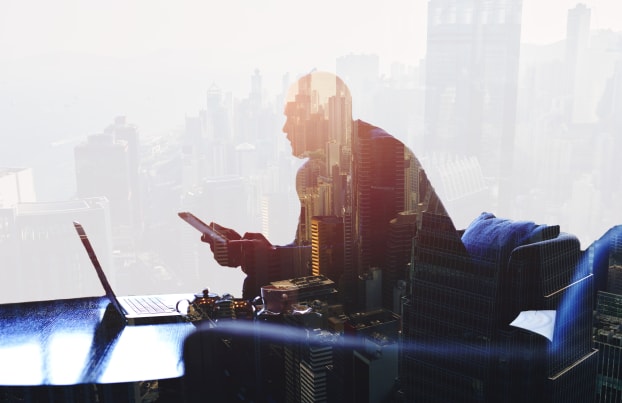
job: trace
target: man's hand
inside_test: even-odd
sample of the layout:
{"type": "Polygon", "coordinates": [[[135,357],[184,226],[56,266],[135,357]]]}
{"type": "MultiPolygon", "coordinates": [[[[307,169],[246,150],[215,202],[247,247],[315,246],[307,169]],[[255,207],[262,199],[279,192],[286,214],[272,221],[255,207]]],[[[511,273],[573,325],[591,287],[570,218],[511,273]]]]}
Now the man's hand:
{"type": "Polygon", "coordinates": [[[242,237],[235,231],[212,222],[208,225],[214,230],[214,234],[207,233],[203,233],[201,237],[201,241],[209,244],[211,250],[214,254],[215,260],[222,266],[236,267],[240,265],[239,247],[232,247],[231,242],[238,242],[242,237]]]}
{"type": "Polygon", "coordinates": [[[229,242],[230,244],[237,245],[239,249],[240,263],[242,270],[249,275],[253,275],[260,270],[265,269],[273,263],[273,259],[278,248],[274,246],[260,233],[245,233],[241,240],[229,242]]]}
{"type": "Polygon", "coordinates": [[[205,233],[201,236],[201,241],[210,244],[210,248],[214,254],[215,259],[221,266],[235,267],[242,266],[243,272],[253,271],[258,262],[266,262],[267,256],[276,248],[260,233],[245,233],[243,238],[234,230],[219,225],[215,223],[210,223],[210,227],[212,227],[218,236],[213,236],[209,234],[205,233]]]}

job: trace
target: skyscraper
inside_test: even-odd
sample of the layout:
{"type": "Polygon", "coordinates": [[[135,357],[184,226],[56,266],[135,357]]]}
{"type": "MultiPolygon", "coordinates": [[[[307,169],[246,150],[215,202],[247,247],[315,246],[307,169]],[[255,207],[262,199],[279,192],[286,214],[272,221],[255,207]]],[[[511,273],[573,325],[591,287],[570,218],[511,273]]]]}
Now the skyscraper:
{"type": "Polygon", "coordinates": [[[357,264],[359,273],[365,272],[372,267],[384,266],[386,242],[385,235],[389,232],[390,221],[400,212],[405,210],[405,183],[406,151],[403,144],[383,131],[363,122],[359,122],[355,127],[354,135],[353,172],[353,206],[355,214],[355,231],[354,238],[358,244],[357,248],[358,252],[357,264]]]}
{"type": "Polygon", "coordinates": [[[128,123],[125,116],[117,116],[112,124],[105,128],[105,133],[113,134],[116,142],[124,142],[127,148],[128,160],[129,196],[129,200],[131,212],[131,224],[137,235],[141,233],[143,222],[140,177],[140,165],[141,159],[139,147],[139,133],[136,126],[128,123]]]}
{"type": "MultiPolygon", "coordinates": [[[[392,221],[403,212],[422,211],[446,215],[445,209],[431,186],[419,161],[402,143],[382,130],[362,121],[356,121],[353,132],[352,183],[351,201],[352,205],[352,229],[344,227],[345,231],[352,239],[345,238],[346,247],[351,241],[353,250],[352,257],[357,276],[368,272],[372,269],[388,270],[392,273],[387,276],[382,275],[383,288],[390,294],[382,297],[385,301],[384,308],[392,308],[392,291],[398,280],[405,280],[405,265],[410,257],[410,248],[403,245],[410,245],[416,229],[413,224],[397,230],[392,221]]],[[[365,306],[365,301],[360,301],[361,306],[365,306]]],[[[348,225],[347,217],[343,224],[348,225]]]]}
{"type": "Polygon", "coordinates": [[[416,232],[416,225],[417,215],[415,211],[406,211],[400,213],[396,218],[391,221],[387,242],[387,256],[386,267],[383,274],[382,295],[382,305],[385,309],[389,309],[397,313],[401,312],[401,299],[408,276],[407,270],[411,259],[412,252],[413,236],[416,232]]]}
{"type": "MultiPolygon", "coordinates": [[[[594,345],[599,351],[597,368],[596,389],[596,402],[619,402],[622,398],[622,368],[619,366],[622,361],[622,335],[619,324],[622,319],[622,295],[603,291],[597,292],[597,301],[594,328],[594,345]]],[[[619,272],[620,266],[611,270],[619,272]]]]}
{"type": "Polygon", "coordinates": [[[576,88],[590,84],[584,80],[578,79],[585,69],[585,59],[589,44],[590,30],[591,10],[583,4],[578,4],[575,8],[569,10],[567,16],[565,60],[565,68],[566,68],[564,80],[565,98],[565,116],[569,123],[573,122],[577,117],[580,121],[584,119],[581,115],[585,113],[587,108],[582,105],[581,93],[588,90],[584,88],[576,88]]]}
{"type": "Polygon", "coordinates": [[[123,250],[134,249],[130,246],[134,241],[142,226],[142,216],[140,199],[139,172],[138,134],[135,127],[127,124],[124,117],[118,117],[113,124],[106,128],[104,133],[89,135],[86,141],[74,147],[76,183],[77,196],[83,198],[104,196],[110,201],[110,218],[116,247],[123,250]]]}
{"type": "Polygon", "coordinates": [[[619,402],[622,398],[622,368],[620,364],[622,357],[622,333],[619,326],[622,321],[622,226],[618,225],[612,228],[596,241],[589,248],[597,281],[596,294],[596,310],[593,333],[594,341],[594,347],[599,350],[596,381],[596,402],[619,402]]]}
{"type": "Polygon", "coordinates": [[[341,384],[344,402],[370,402],[393,401],[398,372],[398,336],[400,317],[389,310],[379,309],[371,311],[351,314],[344,323],[344,346],[339,353],[343,356],[335,360],[335,372],[344,374],[341,384]]]}
{"type": "Polygon", "coordinates": [[[344,247],[343,242],[344,238],[343,227],[343,218],[332,216],[317,216],[312,218],[311,224],[312,230],[312,250],[311,254],[312,262],[312,274],[316,276],[321,274],[326,276],[335,282],[338,283],[343,272],[343,255],[344,247]]]}
{"type": "Polygon", "coordinates": [[[304,350],[302,358],[300,362],[300,402],[311,403],[318,402],[328,402],[330,397],[328,393],[327,367],[333,363],[333,341],[336,337],[332,335],[322,335],[320,331],[310,335],[309,336],[308,344],[304,350]],[[322,340],[322,336],[329,340],[322,340]]]}
{"type": "MultiPolygon", "coordinates": [[[[427,154],[446,153],[452,155],[477,156],[486,176],[495,179],[494,185],[500,187],[499,198],[503,197],[505,184],[511,174],[516,115],[516,103],[522,0],[430,0],[428,4],[425,115],[424,141],[427,154]]],[[[506,208],[504,200],[500,200],[499,209],[506,208]]]]}

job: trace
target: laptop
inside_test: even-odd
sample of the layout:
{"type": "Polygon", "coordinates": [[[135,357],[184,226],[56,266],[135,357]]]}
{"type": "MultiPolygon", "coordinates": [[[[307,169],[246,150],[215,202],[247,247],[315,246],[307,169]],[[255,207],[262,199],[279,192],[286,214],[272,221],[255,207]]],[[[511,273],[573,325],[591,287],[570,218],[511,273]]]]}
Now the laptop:
{"type": "Polygon", "coordinates": [[[73,224],[84,246],[101,283],[112,306],[129,325],[164,323],[183,321],[183,317],[181,313],[177,311],[176,306],[177,302],[181,300],[193,300],[194,294],[137,295],[117,297],[114,292],[99,262],[92,246],[83,227],[80,223],[74,221],[73,224]]]}

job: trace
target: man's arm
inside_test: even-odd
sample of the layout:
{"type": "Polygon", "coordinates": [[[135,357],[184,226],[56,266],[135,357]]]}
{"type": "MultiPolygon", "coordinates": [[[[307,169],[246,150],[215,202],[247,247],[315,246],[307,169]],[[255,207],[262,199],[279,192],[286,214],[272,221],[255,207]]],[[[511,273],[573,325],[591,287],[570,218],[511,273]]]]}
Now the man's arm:
{"type": "Polygon", "coordinates": [[[216,225],[217,231],[230,237],[226,243],[220,244],[214,242],[212,238],[204,234],[200,240],[209,244],[219,265],[233,267],[240,267],[247,276],[243,288],[243,298],[250,299],[260,295],[261,287],[274,281],[310,275],[311,246],[301,246],[294,244],[280,246],[272,245],[261,233],[246,233],[241,237],[235,231],[216,225]]]}

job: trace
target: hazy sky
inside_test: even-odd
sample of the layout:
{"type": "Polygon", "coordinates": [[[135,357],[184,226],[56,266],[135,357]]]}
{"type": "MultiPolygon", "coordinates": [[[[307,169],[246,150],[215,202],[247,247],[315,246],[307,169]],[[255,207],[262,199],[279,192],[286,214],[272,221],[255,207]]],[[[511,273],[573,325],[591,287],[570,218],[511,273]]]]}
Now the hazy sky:
{"type": "MultiPolygon", "coordinates": [[[[279,67],[284,71],[303,71],[313,67],[334,71],[334,58],[349,53],[377,53],[380,57],[382,71],[388,71],[388,65],[395,60],[415,65],[425,55],[426,11],[428,2],[423,0],[393,0],[383,3],[369,0],[343,1],[321,0],[312,2],[272,0],[240,0],[228,1],[190,0],[109,0],[105,1],[79,0],[0,0],[0,60],[58,51],[85,52],[119,57],[138,56],[155,51],[177,49],[204,52],[212,56],[215,66],[238,66],[242,72],[256,68],[271,70],[279,67]]],[[[523,42],[551,42],[564,38],[567,10],[579,3],[573,0],[523,0],[523,42]]],[[[622,2],[618,0],[594,0],[582,2],[592,9],[592,27],[622,30],[622,2]]]]}
{"type": "MultiPolygon", "coordinates": [[[[290,73],[292,79],[313,69],[335,71],[335,59],[351,53],[379,55],[381,73],[388,74],[392,63],[398,61],[415,67],[425,55],[426,37],[427,0],[392,0],[382,3],[376,0],[318,0],[311,2],[295,0],[238,0],[226,1],[200,0],[0,0],[0,115],[9,116],[6,122],[0,122],[0,135],[30,136],[34,133],[46,133],[50,139],[61,136],[71,138],[100,130],[116,115],[126,115],[147,135],[183,124],[184,115],[197,113],[204,105],[205,90],[214,84],[238,97],[245,97],[250,90],[250,77],[257,68],[263,74],[263,85],[270,96],[281,92],[283,73],[290,73]]],[[[522,41],[532,43],[550,43],[565,38],[567,10],[579,4],[573,0],[523,0],[522,41]]],[[[583,2],[592,9],[592,29],[607,28],[622,32],[622,0],[592,0],[583,2]]]]}

